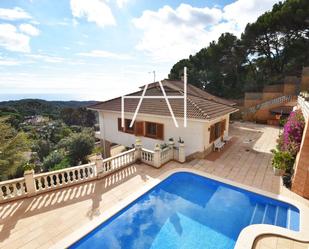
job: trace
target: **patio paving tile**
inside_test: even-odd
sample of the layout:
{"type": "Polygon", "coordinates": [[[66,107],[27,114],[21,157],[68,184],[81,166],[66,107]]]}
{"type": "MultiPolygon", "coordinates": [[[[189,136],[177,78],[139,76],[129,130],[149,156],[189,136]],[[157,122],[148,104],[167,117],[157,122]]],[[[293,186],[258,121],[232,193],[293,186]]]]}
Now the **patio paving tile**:
{"type": "MultiPolygon", "coordinates": [[[[0,205],[0,249],[17,248],[47,248],[88,223],[97,216],[138,190],[145,184],[153,181],[169,170],[180,167],[193,168],[207,173],[268,191],[277,194],[281,194],[303,201],[303,199],[281,186],[280,177],[274,176],[272,170],[270,149],[275,147],[278,128],[248,123],[236,123],[231,125],[230,133],[233,137],[232,144],[217,154],[213,154],[208,157],[213,160],[197,159],[182,164],[175,162],[169,162],[159,169],[142,164],[134,164],[105,178],[98,180],[39,195],[32,198],[16,201],[0,205]]],[[[255,249],[279,249],[278,246],[294,246],[293,249],[303,249],[303,244],[279,239],[275,237],[258,239],[255,249]]]]}

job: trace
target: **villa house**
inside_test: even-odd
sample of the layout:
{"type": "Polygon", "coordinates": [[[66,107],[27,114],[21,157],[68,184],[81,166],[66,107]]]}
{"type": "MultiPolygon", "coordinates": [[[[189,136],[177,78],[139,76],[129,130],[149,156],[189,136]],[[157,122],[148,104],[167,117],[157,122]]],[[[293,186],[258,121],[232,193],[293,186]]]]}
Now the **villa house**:
{"type": "MultiPolygon", "coordinates": [[[[183,119],[184,117],[184,99],[169,99],[170,104],[179,125],[178,129],[175,125],[167,104],[164,99],[148,98],[143,100],[133,127],[129,126],[139,101],[139,99],[125,99],[124,104],[125,127],[123,128],[121,124],[121,97],[113,99],[90,106],[89,109],[98,111],[99,115],[100,131],[99,136],[105,149],[105,157],[110,156],[110,148],[112,144],[119,144],[128,147],[132,147],[138,136],[141,140],[143,147],[147,149],[153,149],[156,144],[165,144],[172,138],[176,141],[180,138],[185,142],[186,150],[186,156],[197,157],[203,157],[212,150],[214,141],[222,138],[223,134],[228,134],[230,115],[239,110],[234,107],[234,103],[212,95],[198,88],[188,84],[187,89],[187,127],[184,127],[183,119]]],[[[184,85],[183,81],[162,80],[162,84],[167,96],[183,96],[183,92],[184,85]]],[[[155,83],[149,84],[144,96],[163,96],[159,83],[155,83]]],[[[140,90],[126,96],[141,96],[143,91],[143,86],[140,90]]]]}

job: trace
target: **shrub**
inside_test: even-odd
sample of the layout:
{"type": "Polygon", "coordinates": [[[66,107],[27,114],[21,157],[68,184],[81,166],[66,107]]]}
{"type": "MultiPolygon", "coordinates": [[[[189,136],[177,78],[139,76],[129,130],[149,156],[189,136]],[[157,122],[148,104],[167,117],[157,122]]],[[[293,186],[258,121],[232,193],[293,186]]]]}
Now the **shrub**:
{"type": "Polygon", "coordinates": [[[64,159],[64,152],[60,150],[61,151],[54,150],[56,151],[51,152],[44,160],[43,165],[44,171],[48,171],[52,169],[64,159]]]}
{"type": "Polygon", "coordinates": [[[65,157],[66,158],[63,158],[61,162],[52,167],[52,170],[57,170],[64,169],[70,167],[70,162],[69,158],[65,157]]]}
{"type": "Polygon", "coordinates": [[[87,163],[88,161],[87,156],[91,154],[94,148],[94,144],[95,142],[94,138],[91,133],[86,132],[82,132],[82,133],[73,134],[68,140],[68,148],[67,146],[68,152],[68,156],[70,159],[72,165],[77,165],[80,163],[87,163]]]}
{"type": "Polygon", "coordinates": [[[289,151],[293,156],[297,156],[296,155],[299,150],[302,138],[303,130],[304,130],[305,122],[301,112],[296,111],[298,112],[291,112],[291,113],[286,122],[283,129],[283,132],[280,145],[280,149],[283,151],[289,151]]]}
{"type": "Polygon", "coordinates": [[[295,159],[293,155],[288,151],[272,150],[273,155],[272,164],[275,168],[284,170],[288,171],[292,169],[294,162],[295,159]]]}
{"type": "Polygon", "coordinates": [[[33,151],[36,151],[38,156],[41,161],[50,153],[52,147],[49,141],[47,140],[40,139],[34,146],[33,149],[33,151]]]}

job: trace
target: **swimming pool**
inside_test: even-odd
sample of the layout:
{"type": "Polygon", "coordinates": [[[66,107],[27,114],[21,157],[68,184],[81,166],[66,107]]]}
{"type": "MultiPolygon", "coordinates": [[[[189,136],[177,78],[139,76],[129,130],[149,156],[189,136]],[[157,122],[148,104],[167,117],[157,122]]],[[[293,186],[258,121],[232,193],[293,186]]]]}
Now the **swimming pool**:
{"type": "Polygon", "coordinates": [[[173,174],[125,208],[71,246],[70,248],[110,248],[114,249],[123,248],[129,249],[134,248],[164,249],[168,248],[195,249],[205,248],[218,249],[233,249],[241,229],[252,224],[271,224],[299,232],[299,210],[292,205],[282,202],[229,185],[188,172],[179,172],[173,174]]]}

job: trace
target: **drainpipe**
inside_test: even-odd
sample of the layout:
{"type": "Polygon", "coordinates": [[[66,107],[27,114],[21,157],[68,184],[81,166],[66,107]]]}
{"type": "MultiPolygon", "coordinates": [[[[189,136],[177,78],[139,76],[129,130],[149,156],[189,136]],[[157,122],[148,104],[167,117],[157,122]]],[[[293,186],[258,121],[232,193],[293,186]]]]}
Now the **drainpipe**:
{"type": "MultiPolygon", "coordinates": [[[[106,149],[106,145],[105,134],[105,130],[104,117],[103,112],[100,112],[99,115],[101,115],[102,125],[103,126],[102,129],[102,133],[101,138],[102,138],[104,142],[103,143],[104,156],[105,158],[107,157],[106,154],[107,156],[106,149]]],[[[101,129],[100,130],[101,132],[101,129]]]]}

